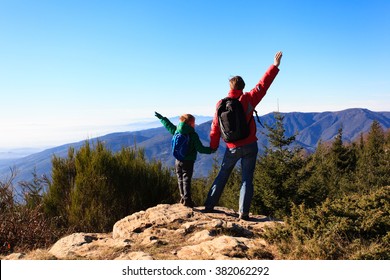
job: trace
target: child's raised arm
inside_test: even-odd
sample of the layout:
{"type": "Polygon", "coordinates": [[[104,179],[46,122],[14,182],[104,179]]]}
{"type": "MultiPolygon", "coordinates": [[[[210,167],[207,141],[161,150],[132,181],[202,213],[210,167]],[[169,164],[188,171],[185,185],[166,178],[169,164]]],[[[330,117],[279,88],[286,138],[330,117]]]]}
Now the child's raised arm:
{"type": "Polygon", "coordinates": [[[155,116],[160,119],[161,122],[166,129],[167,129],[173,136],[175,132],[177,128],[177,127],[169,121],[169,119],[156,112],[155,111],[155,116]]]}

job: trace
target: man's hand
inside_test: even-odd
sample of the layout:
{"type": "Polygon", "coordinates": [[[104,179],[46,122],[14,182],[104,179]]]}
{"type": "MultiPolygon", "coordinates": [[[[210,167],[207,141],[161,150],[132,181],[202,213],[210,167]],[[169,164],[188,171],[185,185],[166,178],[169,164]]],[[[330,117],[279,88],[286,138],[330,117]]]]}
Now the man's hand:
{"type": "Polygon", "coordinates": [[[155,116],[159,119],[162,119],[164,117],[162,115],[157,112],[155,112],[155,116]]]}
{"type": "Polygon", "coordinates": [[[277,68],[280,64],[280,63],[282,56],[282,52],[280,51],[276,53],[275,56],[274,60],[274,64],[277,68]]]}

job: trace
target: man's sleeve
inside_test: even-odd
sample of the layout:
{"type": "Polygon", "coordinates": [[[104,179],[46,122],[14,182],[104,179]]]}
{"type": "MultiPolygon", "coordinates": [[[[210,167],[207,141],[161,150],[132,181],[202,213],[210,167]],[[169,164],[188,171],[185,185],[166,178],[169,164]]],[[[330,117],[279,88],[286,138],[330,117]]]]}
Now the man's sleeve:
{"type": "Polygon", "coordinates": [[[255,88],[254,88],[248,93],[251,98],[251,103],[253,107],[256,107],[258,104],[266,94],[273,81],[277,75],[279,71],[278,67],[274,66],[276,65],[271,65],[265,73],[258,83],[255,88]]]}
{"type": "MultiPolygon", "coordinates": [[[[211,125],[210,136],[210,148],[215,150],[216,149],[220,146],[219,145],[221,135],[218,119],[217,109],[215,111],[215,112],[213,120],[211,125]]],[[[219,101],[216,107],[217,108],[218,108],[219,104],[222,101],[219,101]]]]}

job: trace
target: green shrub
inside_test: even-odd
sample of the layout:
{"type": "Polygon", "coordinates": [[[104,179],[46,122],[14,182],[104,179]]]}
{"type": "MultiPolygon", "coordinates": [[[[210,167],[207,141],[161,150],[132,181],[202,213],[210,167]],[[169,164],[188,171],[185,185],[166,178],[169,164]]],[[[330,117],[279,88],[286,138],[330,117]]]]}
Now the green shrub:
{"type": "Polygon", "coordinates": [[[60,217],[63,226],[70,227],[83,231],[111,231],[114,223],[120,219],[137,211],[143,210],[160,203],[169,203],[173,201],[177,187],[169,169],[163,167],[161,162],[147,162],[142,150],[126,148],[117,153],[110,152],[100,141],[93,147],[87,142],[76,154],[73,148],[69,150],[67,159],[53,158],[52,181],[49,185],[48,191],[44,198],[44,204],[47,215],[56,217],[60,217]]]}
{"type": "Polygon", "coordinates": [[[389,233],[390,229],[390,187],[383,187],[365,195],[357,194],[347,195],[342,198],[333,200],[328,199],[319,206],[309,209],[302,205],[293,207],[291,217],[286,218],[285,224],[269,229],[264,235],[266,239],[277,247],[284,258],[293,259],[390,259],[389,233]]]}

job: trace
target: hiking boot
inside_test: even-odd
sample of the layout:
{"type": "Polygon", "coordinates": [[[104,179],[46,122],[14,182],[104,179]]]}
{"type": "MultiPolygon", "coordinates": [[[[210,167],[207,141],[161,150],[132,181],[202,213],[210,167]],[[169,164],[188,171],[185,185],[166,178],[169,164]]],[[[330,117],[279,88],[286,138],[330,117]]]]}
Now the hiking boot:
{"type": "Polygon", "coordinates": [[[249,221],[250,220],[249,215],[250,214],[244,213],[240,213],[239,218],[241,220],[249,221]]]}
{"type": "Polygon", "coordinates": [[[200,211],[203,213],[214,213],[215,212],[213,208],[206,208],[200,211]]]}
{"type": "Polygon", "coordinates": [[[183,205],[187,207],[191,208],[195,207],[195,205],[193,201],[191,200],[184,200],[184,201],[183,205]]]}

